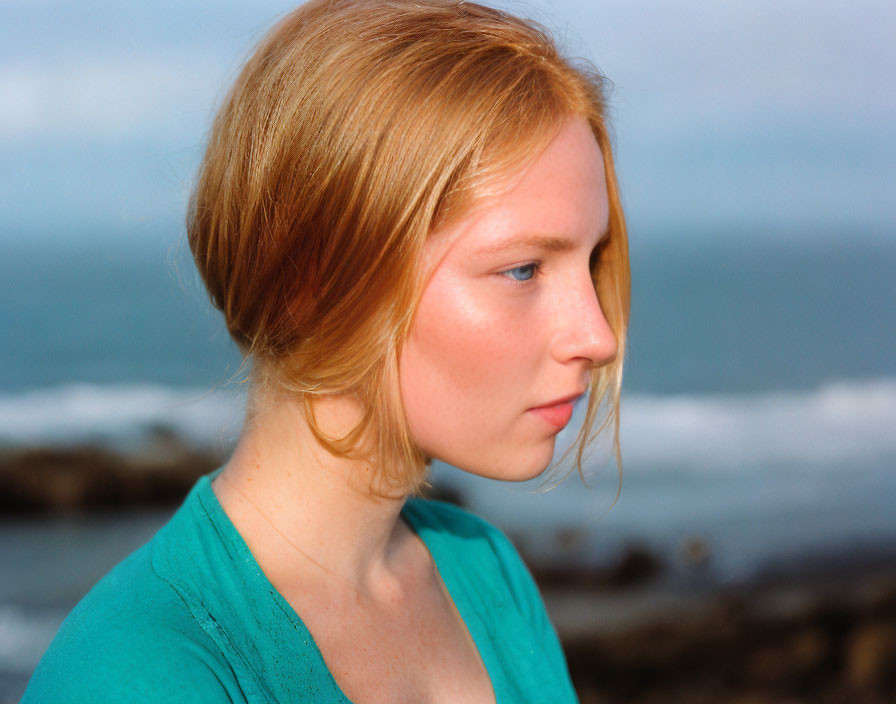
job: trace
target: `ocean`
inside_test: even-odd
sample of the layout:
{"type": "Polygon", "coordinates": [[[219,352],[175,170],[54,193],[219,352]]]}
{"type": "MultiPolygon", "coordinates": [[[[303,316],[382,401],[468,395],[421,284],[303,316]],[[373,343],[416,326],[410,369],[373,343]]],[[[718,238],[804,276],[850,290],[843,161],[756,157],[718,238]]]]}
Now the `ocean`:
{"type": "MultiPolygon", "coordinates": [[[[894,233],[757,233],[746,230],[632,238],[633,305],[622,409],[622,485],[615,506],[618,476],[606,443],[597,445],[586,469],[586,485],[576,475],[546,492],[542,482],[503,486],[440,465],[433,469],[438,480],[457,489],[472,508],[509,532],[526,553],[546,562],[558,560],[597,565],[611,563],[629,545],[644,545],[667,561],[669,579],[693,580],[682,554],[688,541],[699,540],[709,551],[702,578],[726,585],[820,560],[842,560],[858,554],[889,560],[896,552],[896,242],[894,233]]],[[[242,407],[239,359],[175,235],[132,239],[121,233],[64,239],[7,236],[0,246],[0,330],[4,331],[0,375],[0,445],[139,444],[157,428],[169,428],[197,445],[226,451],[237,435],[242,407]]],[[[171,511],[138,511],[45,518],[0,518],[0,702],[13,700],[66,612],[103,572],[154,533],[171,511]]],[[[562,434],[560,444],[570,442],[574,427],[562,434]]]]}

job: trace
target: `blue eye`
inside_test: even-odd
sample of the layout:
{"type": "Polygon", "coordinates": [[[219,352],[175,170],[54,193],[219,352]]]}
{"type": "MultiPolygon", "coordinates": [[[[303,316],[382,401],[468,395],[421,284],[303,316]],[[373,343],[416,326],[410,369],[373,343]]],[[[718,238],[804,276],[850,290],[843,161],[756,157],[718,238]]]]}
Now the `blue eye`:
{"type": "Polygon", "coordinates": [[[533,278],[539,269],[539,265],[536,263],[532,263],[512,268],[500,273],[519,282],[524,282],[533,278]]]}

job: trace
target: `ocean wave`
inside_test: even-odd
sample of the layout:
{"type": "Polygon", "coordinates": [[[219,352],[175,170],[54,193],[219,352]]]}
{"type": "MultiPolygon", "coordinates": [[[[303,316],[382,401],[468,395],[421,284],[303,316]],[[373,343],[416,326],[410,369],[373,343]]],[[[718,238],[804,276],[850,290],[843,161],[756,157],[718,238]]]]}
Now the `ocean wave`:
{"type": "Polygon", "coordinates": [[[858,466],[862,463],[896,455],[896,379],[887,378],[869,381],[846,381],[829,384],[815,390],[742,395],[667,396],[623,396],[621,423],[621,440],[625,465],[632,468],[670,466],[696,469],[744,471],[759,467],[858,466]]]}
{"type": "Polygon", "coordinates": [[[198,446],[211,448],[231,445],[242,422],[245,394],[238,390],[179,389],[151,385],[99,386],[84,384],[72,384],[54,388],[0,396],[0,442],[9,445],[54,445],[83,444],[128,445],[140,442],[161,431],[173,432],[186,441],[198,446]]]}
{"type": "MultiPolygon", "coordinates": [[[[887,378],[869,381],[843,381],[814,390],[745,395],[703,395],[683,396],[623,395],[621,441],[626,469],[667,467],[740,471],[760,466],[799,465],[842,465],[896,455],[896,379],[887,378]]],[[[9,445],[116,444],[140,442],[160,429],[174,432],[188,442],[202,447],[227,448],[235,441],[242,419],[245,401],[242,387],[210,390],[173,388],[153,385],[99,386],[76,384],[0,397],[0,442],[9,445]]]]}

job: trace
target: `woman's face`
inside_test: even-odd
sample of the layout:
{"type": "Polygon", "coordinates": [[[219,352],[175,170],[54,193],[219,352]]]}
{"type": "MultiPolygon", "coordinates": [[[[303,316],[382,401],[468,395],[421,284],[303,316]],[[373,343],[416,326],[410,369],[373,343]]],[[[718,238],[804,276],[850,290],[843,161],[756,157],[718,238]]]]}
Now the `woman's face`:
{"type": "Polygon", "coordinates": [[[607,228],[608,202],[601,153],[586,121],[570,120],[547,149],[527,167],[512,175],[509,189],[488,198],[466,215],[432,234],[424,251],[427,266],[433,267],[400,359],[400,387],[411,434],[424,454],[479,475],[506,480],[527,480],[541,473],[552,459],[556,436],[570,418],[573,400],[586,390],[591,368],[609,361],[616,353],[616,340],[601,311],[590,275],[589,260],[607,228]]]}

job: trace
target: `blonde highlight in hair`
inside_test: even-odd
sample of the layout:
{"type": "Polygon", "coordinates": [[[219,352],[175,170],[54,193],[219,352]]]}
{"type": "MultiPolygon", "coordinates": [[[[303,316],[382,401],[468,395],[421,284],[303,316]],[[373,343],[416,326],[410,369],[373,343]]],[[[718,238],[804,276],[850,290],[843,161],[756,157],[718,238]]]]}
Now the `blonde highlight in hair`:
{"type": "Polygon", "coordinates": [[[604,81],[596,72],[562,58],[547,32],[533,23],[475,3],[433,0],[313,0],[284,17],[265,37],[245,65],[215,119],[190,205],[187,224],[190,246],[214,304],[223,312],[229,332],[266,383],[302,396],[309,424],[317,440],[336,456],[365,459],[377,468],[385,489],[417,491],[424,481],[426,460],[410,436],[399,393],[398,362],[422,288],[422,248],[432,230],[464,212],[489,181],[538,156],[568,117],[587,119],[603,154],[611,210],[608,242],[592,265],[596,291],[620,346],[616,359],[593,375],[589,407],[576,461],[579,468],[603,399],[611,406],[598,431],[614,422],[618,455],[618,402],[629,301],[627,244],[605,116],[604,81]],[[356,397],[364,412],[359,425],[344,438],[326,437],[314,418],[314,399],[332,393],[356,397]]]}

